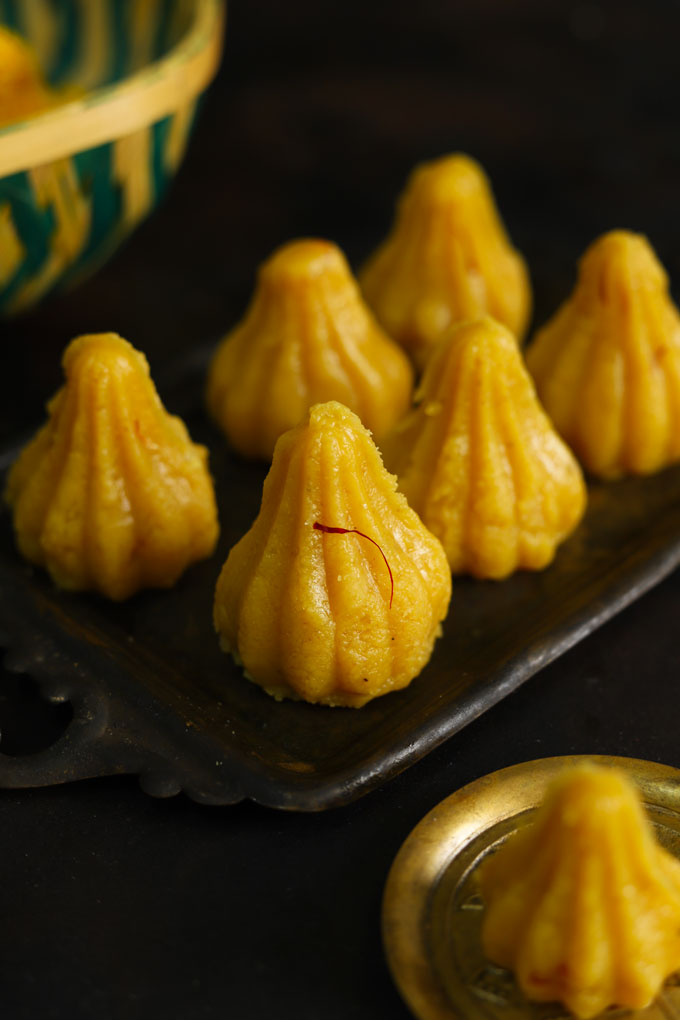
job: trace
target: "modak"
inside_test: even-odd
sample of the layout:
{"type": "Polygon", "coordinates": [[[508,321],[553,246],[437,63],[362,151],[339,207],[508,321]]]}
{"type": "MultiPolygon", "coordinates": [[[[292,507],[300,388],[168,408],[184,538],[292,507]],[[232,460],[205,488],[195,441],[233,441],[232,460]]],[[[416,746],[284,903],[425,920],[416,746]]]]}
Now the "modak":
{"type": "Polygon", "coordinates": [[[530,313],[531,296],[528,272],[522,257],[512,248],[496,208],[488,180],[478,163],[464,155],[450,155],[416,167],[400,200],[392,232],[367,263],[359,277],[363,293],[385,330],[406,349],[421,370],[436,343],[453,323],[488,314],[504,324],[518,337],[524,334],[530,313]]]}
{"type": "Polygon", "coordinates": [[[494,963],[513,970],[524,995],[536,1001],[560,1001],[579,1018],[589,1018],[613,1005],[642,1009],[654,999],[666,978],[680,966],[680,862],[657,844],[636,788],[620,770],[587,763],[568,769],[554,781],[533,823],[515,832],[482,866],[480,876],[485,909],[482,933],[483,951],[494,963]]]}
{"type": "Polygon", "coordinates": [[[207,469],[207,450],[192,442],[182,421],[166,412],[152,383],[146,358],[121,337],[110,333],[77,337],[66,349],[63,360],[66,382],[48,405],[49,419],[10,469],[5,497],[13,509],[16,538],[20,551],[28,561],[46,568],[58,586],[70,590],[93,590],[120,601],[143,587],[171,587],[189,564],[212,554],[217,540],[218,526],[213,484],[207,469]]]}
{"type": "Polygon", "coordinates": [[[396,479],[387,473],[370,435],[355,414],[336,401],[313,406],[303,422],[280,437],[264,487],[260,512],[250,530],[232,549],[220,575],[215,592],[214,619],[223,649],[243,665],[246,675],[276,698],[291,697],[328,705],[361,706],[370,699],[407,685],[427,664],[450,600],[451,578],[443,549],[396,489],[396,479]]]}
{"type": "Polygon", "coordinates": [[[0,24],[0,127],[46,110],[60,102],[59,94],[50,88],[44,79],[35,56],[29,45],[19,36],[0,24]]]}
{"type": "Polygon", "coordinates": [[[629,474],[645,475],[680,460],[680,314],[669,296],[667,277],[646,238],[620,229],[604,235],[592,244],[581,260],[577,284],[571,297],[536,336],[527,353],[527,364],[534,378],[540,398],[555,426],[590,474],[607,479],[629,474]]]}
{"type": "Polygon", "coordinates": [[[552,427],[539,404],[513,335],[504,327],[488,317],[453,327],[435,350],[427,366],[416,399],[416,406],[396,427],[382,445],[386,466],[398,475],[400,488],[428,528],[442,541],[453,573],[470,573],[479,578],[502,578],[519,568],[542,569],[553,559],[557,545],[577,526],[585,509],[586,489],[577,462],[552,427]]]}
{"type": "Polygon", "coordinates": [[[336,246],[323,240],[299,240],[283,246],[261,266],[255,295],[243,321],[221,342],[208,373],[207,403],[212,416],[225,432],[233,447],[244,456],[270,460],[277,438],[300,421],[312,404],[336,399],[357,413],[365,426],[381,438],[410,405],[413,381],[411,367],[402,350],[382,331],[363,302],[344,256],[336,246]]]}

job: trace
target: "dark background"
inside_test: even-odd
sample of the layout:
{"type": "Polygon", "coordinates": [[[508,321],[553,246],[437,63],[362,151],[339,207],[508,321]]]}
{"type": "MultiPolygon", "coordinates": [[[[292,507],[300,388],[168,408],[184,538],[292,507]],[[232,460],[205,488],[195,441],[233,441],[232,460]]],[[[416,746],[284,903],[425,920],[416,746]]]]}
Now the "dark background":
{"type": "MultiPolygon", "coordinates": [[[[0,438],[3,442],[41,418],[43,403],[60,382],[59,355],[69,338],[87,331],[116,330],[148,353],[154,372],[189,348],[218,338],[244,311],[257,265],[277,244],[304,233],[333,238],[358,265],[387,230],[396,196],[414,163],[452,150],[468,151],[486,167],[511,236],[532,267],[537,325],[551,313],[573,285],[575,261],[592,238],[608,228],[627,227],[647,233],[674,281],[680,281],[680,148],[677,53],[680,7],[672,2],[567,3],[544,0],[481,0],[477,3],[236,0],[231,4],[224,67],[206,103],[187,161],[163,209],[94,280],[23,319],[1,325],[0,438]]],[[[286,815],[247,803],[229,808],[201,808],[183,797],[159,802],[141,793],[134,778],[91,781],[63,788],[0,794],[0,1010],[3,1020],[138,1018],[260,1020],[405,1020],[409,1015],[392,986],[380,951],[379,903],[389,864],[410,829],[440,799],[481,774],[526,759],[568,753],[624,754],[680,765],[678,713],[680,576],[676,574],[405,774],[348,807],[316,815],[286,815]]],[[[3,674],[0,689],[0,721],[5,751],[39,745],[64,718],[64,710],[42,707],[28,678],[3,674]]]]}

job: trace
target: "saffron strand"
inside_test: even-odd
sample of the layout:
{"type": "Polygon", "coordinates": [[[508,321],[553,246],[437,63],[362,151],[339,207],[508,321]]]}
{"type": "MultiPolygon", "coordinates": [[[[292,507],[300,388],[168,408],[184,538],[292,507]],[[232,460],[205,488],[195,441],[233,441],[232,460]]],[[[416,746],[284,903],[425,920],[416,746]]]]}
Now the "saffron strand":
{"type": "Polygon", "coordinates": [[[380,544],[368,535],[356,529],[350,529],[326,525],[316,520],[313,525],[313,529],[328,534],[355,534],[371,542],[379,551],[386,565],[390,578],[391,590],[389,607],[391,610],[393,601],[394,589],[394,583],[393,574],[387,558],[380,544]]]}

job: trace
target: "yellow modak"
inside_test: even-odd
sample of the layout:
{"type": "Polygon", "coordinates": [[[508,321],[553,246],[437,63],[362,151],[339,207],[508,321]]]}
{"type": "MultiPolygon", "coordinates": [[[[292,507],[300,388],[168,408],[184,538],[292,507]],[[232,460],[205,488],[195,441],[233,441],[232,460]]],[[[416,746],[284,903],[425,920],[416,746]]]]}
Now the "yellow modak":
{"type": "Polygon", "coordinates": [[[51,89],[44,80],[36,58],[30,46],[19,36],[0,25],[0,127],[46,110],[60,102],[59,94],[51,89]]]}
{"type": "Polygon", "coordinates": [[[312,404],[336,399],[357,413],[366,427],[382,437],[410,405],[413,383],[412,369],[402,350],[382,331],[363,302],[343,254],[334,244],[320,240],[299,240],[281,247],[261,266],[252,303],[241,323],[221,342],[209,371],[207,398],[209,410],[236,450],[247,457],[271,459],[276,440],[282,433],[298,424],[312,404]]]}
{"type": "Polygon", "coordinates": [[[451,578],[443,549],[396,489],[396,479],[387,473],[372,439],[355,414],[336,401],[313,406],[304,421],[279,439],[264,487],[260,513],[249,531],[232,549],[220,575],[215,593],[214,620],[223,648],[242,664],[247,676],[276,698],[291,697],[328,705],[361,706],[370,699],[407,685],[427,664],[450,600],[451,578]]]}
{"type": "Polygon", "coordinates": [[[488,317],[453,327],[434,352],[427,366],[416,399],[418,404],[399,424],[382,445],[386,466],[398,475],[400,488],[428,528],[442,541],[453,573],[470,573],[480,578],[502,578],[519,568],[542,569],[553,559],[557,545],[576,527],[583,514],[587,497],[578,463],[552,427],[539,403],[513,336],[503,326],[488,317]]]}
{"type": "Polygon", "coordinates": [[[49,419],[11,467],[5,497],[14,510],[14,525],[19,550],[28,561],[47,568],[58,587],[70,590],[93,590],[120,601],[144,587],[171,587],[189,564],[212,554],[218,535],[216,507],[205,447],[193,444],[182,421],[166,412],[153,385],[145,357],[119,336],[109,333],[77,337],[66,349],[63,360],[66,382],[48,405],[49,419]]]}
{"type": "Polygon", "coordinates": [[[521,989],[530,1000],[562,1002],[577,1017],[586,1019],[614,1005],[641,1010],[655,998],[667,976],[680,967],[680,862],[658,845],[636,789],[621,771],[588,763],[568,769],[551,786],[533,824],[521,829],[481,866],[481,887],[486,907],[482,931],[483,952],[495,963],[513,970],[521,989]]]}
{"type": "Polygon", "coordinates": [[[613,231],[594,241],[580,262],[578,282],[571,297],[537,335],[528,352],[527,361],[542,402],[557,428],[590,474],[608,479],[628,474],[646,475],[680,459],[680,316],[669,295],[667,277],[645,237],[624,231],[613,231]]]}
{"type": "Polygon", "coordinates": [[[425,164],[415,169],[399,202],[395,224],[390,235],[369,260],[359,277],[364,296],[387,332],[407,350],[419,368],[423,367],[436,343],[453,323],[489,314],[507,326],[518,338],[524,334],[532,305],[529,276],[523,259],[512,247],[498,213],[487,178],[478,163],[464,155],[450,155],[425,164]]]}

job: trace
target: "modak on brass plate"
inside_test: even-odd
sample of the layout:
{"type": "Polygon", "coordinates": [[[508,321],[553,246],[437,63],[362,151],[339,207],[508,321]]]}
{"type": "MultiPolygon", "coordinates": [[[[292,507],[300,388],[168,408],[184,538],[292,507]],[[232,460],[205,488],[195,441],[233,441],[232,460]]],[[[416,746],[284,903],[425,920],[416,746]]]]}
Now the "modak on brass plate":
{"type": "MultiPolygon", "coordinates": [[[[556,1002],[532,1002],[525,996],[511,971],[490,961],[484,954],[482,931],[485,904],[482,895],[482,865],[516,833],[525,831],[554,781],[569,768],[590,762],[597,766],[615,767],[626,775],[639,790],[658,843],[675,858],[680,858],[680,771],[668,766],[630,758],[572,756],[546,759],[516,765],[481,778],[459,790],[433,808],[409,835],[394,861],[386,885],[383,903],[383,941],[392,976],[406,1002],[418,1020],[557,1020],[570,1015],[566,1007],[556,1002]]],[[[676,975],[669,977],[653,1004],[644,1010],[617,1009],[616,1017],[670,1017],[680,1012],[680,982],[676,975]]]]}

